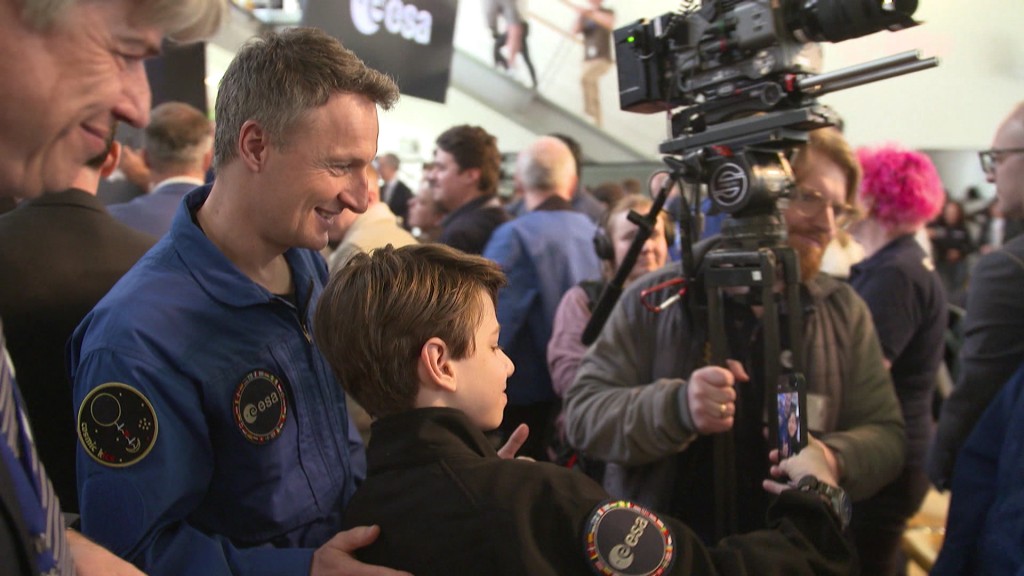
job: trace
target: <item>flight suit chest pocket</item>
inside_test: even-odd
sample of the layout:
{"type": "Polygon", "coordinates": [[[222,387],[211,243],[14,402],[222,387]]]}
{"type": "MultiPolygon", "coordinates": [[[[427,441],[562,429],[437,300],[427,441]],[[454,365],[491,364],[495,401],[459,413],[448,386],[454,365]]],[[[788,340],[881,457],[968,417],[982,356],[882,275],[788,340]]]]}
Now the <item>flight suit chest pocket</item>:
{"type": "Polygon", "coordinates": [[[206,521],[221,525],[222,533],[232,536],[235,541],[255,544],[268,541],[308,523],[320,516],[320,510],[301,456],[301,429],[294,391],[294,375],[268,351],[258,362],[238,366],[224,373],[211,387],[207,407],[211,427],[215,466],[205,509],[210,514],[206,521]]]}

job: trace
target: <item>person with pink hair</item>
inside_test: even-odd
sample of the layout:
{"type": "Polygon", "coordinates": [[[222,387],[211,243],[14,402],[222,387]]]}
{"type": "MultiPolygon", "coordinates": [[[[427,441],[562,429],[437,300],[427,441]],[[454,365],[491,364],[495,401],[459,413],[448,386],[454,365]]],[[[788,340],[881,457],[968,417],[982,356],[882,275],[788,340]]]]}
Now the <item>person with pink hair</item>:
{"type": "Polygon", "coordinates": [[[945,292],[931,260],[914,238],[915,234],[940,212],[945,198],[943,186],[934,165],[926,155],[894,145],[857,150],[864,174],[856,201],[863,218],[852,227],[853,236],[864,246],[866,259],[852,267],[850,283],[869,306],[881,344],[886,364],[891,373],[906,424],[906,460],[901,476],[870,498],[855,504],[851,526],[864,574],[891,575],[902,573],[906,565],[899,544],[907,521],[917,510],[925,498],[929,484],[925,469],[927,448],[932,434],[931,401],[942,358],[947,317],[945,292]]]}

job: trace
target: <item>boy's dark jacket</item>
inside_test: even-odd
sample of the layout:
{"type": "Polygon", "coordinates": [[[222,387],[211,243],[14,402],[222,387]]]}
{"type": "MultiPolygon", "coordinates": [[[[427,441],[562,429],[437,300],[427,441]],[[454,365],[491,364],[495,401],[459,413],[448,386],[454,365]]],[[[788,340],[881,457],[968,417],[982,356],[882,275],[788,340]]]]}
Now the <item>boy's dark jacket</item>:
{"type": "MultiPolygon", "coordinates": [[[[378,524],[382,533],[374,544],[357,552],[360,561],[411,571],[418,576],[466,574],[556,576],[593,574],[584,554],[584,527],[595,508],[610,498],[600,486],[582,474],[555,465],[499,458],[485,436],[458,409],[424,408],[378,419],[372,426],[372,439],[368,449],[369,475],[346,508],[345,527],[378,524]]],[[[713,548],[705,547],[689,529],[672,519],[663,518],[676,536],[676,559],[669,574],[850,574],[853,556],[826,504],[819,497],[791,490],[784,493],[770,512],[770,524],[776,528],[729,538],[713,548]]]]}

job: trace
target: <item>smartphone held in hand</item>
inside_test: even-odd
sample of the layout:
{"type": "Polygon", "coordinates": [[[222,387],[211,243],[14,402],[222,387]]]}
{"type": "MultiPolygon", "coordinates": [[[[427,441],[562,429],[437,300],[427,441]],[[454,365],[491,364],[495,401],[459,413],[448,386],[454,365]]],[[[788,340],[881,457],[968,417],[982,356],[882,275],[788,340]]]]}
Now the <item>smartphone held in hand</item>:
{"type": "Polygon", "coordinates": [[[780,376],[776,394],[776,428],[774,432],[780,460],[796,454],[807,445],[806,390],[806,382],[803,376],[797,373],[790,373],[780,376]]]}

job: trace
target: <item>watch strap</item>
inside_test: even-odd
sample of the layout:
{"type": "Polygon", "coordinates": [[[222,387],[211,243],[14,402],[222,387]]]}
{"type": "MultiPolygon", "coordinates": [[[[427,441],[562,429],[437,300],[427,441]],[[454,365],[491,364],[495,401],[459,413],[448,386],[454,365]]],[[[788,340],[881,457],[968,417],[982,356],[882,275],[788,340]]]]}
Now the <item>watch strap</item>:
{"type": "Polygon", "coordinates": [[[817,494],[828,503],[830,508],[844,530],[848,527],[852,512],[850,502],[846,493],[842,488],[830,485],[822,482],[812,475],[808,475],[800,479],[797,485],[797,489],[804,492],[809,492],[817,494]]]}

